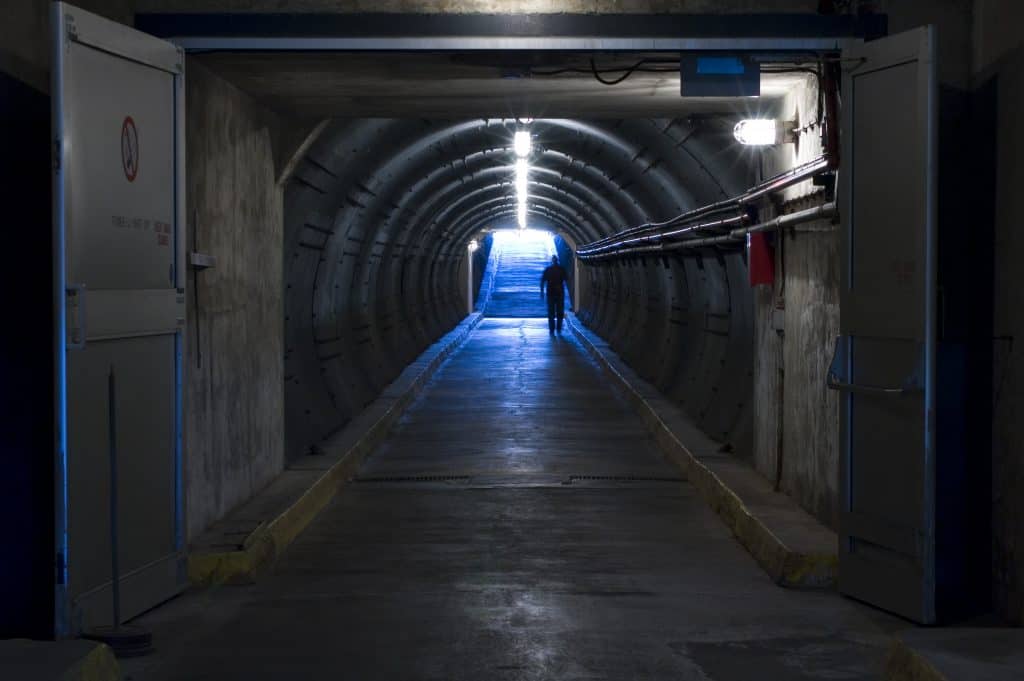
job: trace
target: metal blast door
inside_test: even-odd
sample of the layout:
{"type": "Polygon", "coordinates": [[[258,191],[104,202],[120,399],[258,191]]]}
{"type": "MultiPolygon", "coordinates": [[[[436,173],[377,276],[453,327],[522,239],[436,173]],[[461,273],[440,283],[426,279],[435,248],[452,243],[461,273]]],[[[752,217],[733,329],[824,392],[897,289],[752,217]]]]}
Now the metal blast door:
{"type": "Polygon", "coordinates": [[[840,335],[829,379],[830,387],[841,390],[841,442],[840,591],[923,624],[936,620],[935,493],[936,237],[936,86],[933,28],[927,27],[867,43],[844,53],[841,180],[842,238],[840,335]]]}
{"type": "Polygon", "coordinates": [[[181,447],[182,331],[185,317],[183,216],[184,202],[184,58],[176,46],[62,3],[53,3],[54,231],[56,461],[57,636],[73,636],[85,627],[111,623],[110,457],[108,376],[114,374],[118,477],[119,577],[123,618],[130,618],[181,591],[185,583],[181,447]]]}

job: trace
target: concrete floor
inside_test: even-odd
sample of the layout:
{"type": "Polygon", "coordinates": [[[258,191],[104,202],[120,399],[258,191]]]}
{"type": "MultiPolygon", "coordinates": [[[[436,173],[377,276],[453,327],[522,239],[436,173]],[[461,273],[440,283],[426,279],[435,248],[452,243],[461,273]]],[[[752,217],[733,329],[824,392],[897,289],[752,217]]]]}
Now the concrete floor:
{"type": "Polygon", "coordinates": [[[254,585],[219,588],[186,596],[142,618],[155,632],[156,656],[124,664],[131,679],[594,679],[779,680],[879,679],[891,621],[832,593],[785,590],[773,585],[689,486],[661,458],[638,420],[571,336],[549,338],[545,319],[486,319],[444,367],[354,481],[290,548],[271,574],[254,585]]]}

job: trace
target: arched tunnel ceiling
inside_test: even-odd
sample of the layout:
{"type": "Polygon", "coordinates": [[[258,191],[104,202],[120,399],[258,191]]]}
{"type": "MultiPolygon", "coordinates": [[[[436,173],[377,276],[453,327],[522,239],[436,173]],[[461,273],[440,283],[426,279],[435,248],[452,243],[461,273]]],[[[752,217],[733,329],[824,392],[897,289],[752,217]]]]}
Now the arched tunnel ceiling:
{"type": "MultiPolygon", "coordinates": [[[[286,342],[286,383],[289,453],[294,456],[337,429],[377,395],[421,351],[465,316],[466,243],[483,230],[515,224],[513,133],[523,124],[513,119],[434,120],[406,119],[336,119],[329,124],[297,163],[287,185],[285,214],[286,342]]],[[[660,220],[743,191],[753,181],[752,159],[713,121],[677,118],[596,120],[542,119],[527,124],[533,139],[528,205],[530,225],[562,233],[573,243],[583,244],[645,221],[660,220]]],[[[647,285],[617,265],[607,269],[595,291],[613,296],[616,280],[636,291],[647,285]]],[[[713,297],[728,289],[726,269],[711,267],[701,274],[719,282],[707,289],[713,297]]]]}
{"type": "Polygon", "coordinates": [[[530,210],[539,216],[543,210],[562,221],[574,240],[583,243],[646,220],[660,220],[740,191],[750,184],[750,168],[741,148],[722,137],[718,129],[682,120],[639,119],[590,122],[562,119],[543,119],[523,127],[514,120],[430,121],[402,119],[335,121],[321,136],[299,166],[297,181],[302,184],[305,175],[326,175],[317,210],[341,221],[374,218],[380,236],[402,233],[416,240],[440,236],[467,239],[466,229],[479,229],[477,217],[500,206],[514,207],[512,134],[520,127],[530,129],[535,147],[530,158],[530,210]]]}

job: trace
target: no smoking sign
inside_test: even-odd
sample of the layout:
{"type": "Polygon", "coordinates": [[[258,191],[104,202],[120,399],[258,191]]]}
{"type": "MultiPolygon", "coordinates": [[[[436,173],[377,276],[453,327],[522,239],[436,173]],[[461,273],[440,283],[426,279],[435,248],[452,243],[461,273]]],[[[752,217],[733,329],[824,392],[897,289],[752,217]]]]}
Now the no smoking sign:
{"type": "Polygon", "coordinates": [[[138,132],[134,121],[131,116],[126,116],[122,124],[121,139],[121,152],[123,169],[125,176],[129,182],[133,182],[137,176],[139,164],[139,147],[138,132]]]}

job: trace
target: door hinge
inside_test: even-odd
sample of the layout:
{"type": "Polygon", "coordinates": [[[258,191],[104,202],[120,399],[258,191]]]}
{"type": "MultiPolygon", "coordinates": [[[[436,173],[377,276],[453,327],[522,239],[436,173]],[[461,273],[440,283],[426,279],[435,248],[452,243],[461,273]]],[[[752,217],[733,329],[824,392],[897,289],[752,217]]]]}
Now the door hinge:
{"type": "Polygon", "coordinates": [[[55,172],[59,172],[61,168],[62,152],[61,154],[62,146],[61,138],[54,139],[53,156],[53,167],[55,172]]]}

